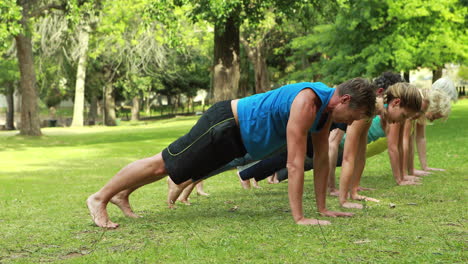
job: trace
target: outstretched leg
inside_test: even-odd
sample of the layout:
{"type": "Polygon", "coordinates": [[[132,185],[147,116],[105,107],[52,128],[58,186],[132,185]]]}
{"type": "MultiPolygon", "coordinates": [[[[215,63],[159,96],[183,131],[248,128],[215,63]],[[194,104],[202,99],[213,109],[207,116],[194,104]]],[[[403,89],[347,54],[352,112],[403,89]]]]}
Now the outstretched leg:
{"type": "MultiPolygon", "coordinates": [[[[161,153],[160,153],[152,157],[136,161],[128,165],[121,170],[107,183],[99,191],[88,197],[87,201],[87,205],[94,223],[99,227],[112,228],[118,227],[118,224],[112,222],[109,218],[107,211],[107,204],[114,196],[126,189],[129,195],[132,192],[136,189],[142,186],[161,179],[167,175],[161,153]]],[[[120,195],[126,196],[125,192],[120,195]]],[[[116,200],[121,196],[117,195],[116,200]]],[[[128,203],[128,207],[130,208],[130,204],[128,203]]],[[[128,201],[128,196],[126,202],[128,201]]]]}

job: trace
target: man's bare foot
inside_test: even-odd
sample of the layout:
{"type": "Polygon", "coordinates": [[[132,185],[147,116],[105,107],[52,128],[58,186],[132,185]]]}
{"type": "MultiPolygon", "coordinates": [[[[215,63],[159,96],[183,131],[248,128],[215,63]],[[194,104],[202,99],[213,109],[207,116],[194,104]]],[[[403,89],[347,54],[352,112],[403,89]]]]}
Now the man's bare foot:
{"type": "MultiPolygon", "coordinates": [[[[168,185],[168,196],[167,200],[168,208],[173,209],[175,208],[175,204],[176,200],[180,197],[182,192],[186,186],[180,186],[175,183],[168,177],[167,183],[168,185]]],[[[187,198],[181,198],[184,199],[189,199],[187,198]]]]}
{"type": "Polygon", "coordinates": [[[125,216],[133,218],[138,218],[142,217],[136,214],[135,214],[131,208],[128,197],[123,195],[118,194],[113,197],[111,197],[113,198],[109,201],[119,207],[121,209],[125,216]]]}
{"type": "Polygon", "coordinates": [[[376,202],[380,202],[380,200],[373,198],[369,197],[356,194],[357,195],[353,195],[352,194],[351,199],[356,200],[363,201],[361,200],[376,202]]]}
{"type": "Polygon", "coordinates": [[[114,223],[109,219],[106,208],[106,203],[104,203],[98,199],[97,199],[95,194],[94,194],[90,196],[89,196],[86,202],[88,208],[90,212],[90,214],[95,224],[99,227],[108,228],[113,229],[118,227],[119,225],[116,223],[114,223]]]}
{"type": "Polygon", "coordinates": [[[241,185],[243,189],[250,189],[251,185],[250,187],[250,180],[242,180],[242,178],[240,176],[239,171],[237,171],[237,174],[240,181],[241,185]]]}
{"type": "Polygon", "coordinates": [[[352,209],[363,209],[363,205],[361,204],[356,203],[344,202],[345,203],[341,204],[342,207],[352,209]]]}
{"type": "Polygon", "coordinates": [[[358,189],[358,191],[373,191],[377,189],[372,188],[368,188],[359,186],[358,189]]]}

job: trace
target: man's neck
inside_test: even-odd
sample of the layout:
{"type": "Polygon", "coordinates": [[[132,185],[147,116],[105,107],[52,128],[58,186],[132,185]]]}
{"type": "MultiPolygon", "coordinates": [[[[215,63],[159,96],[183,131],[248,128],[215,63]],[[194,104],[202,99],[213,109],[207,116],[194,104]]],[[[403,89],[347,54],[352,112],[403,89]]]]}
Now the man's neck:
{"type": "Polygon", "coordinates": [[[334,109],[339,103],[340,95],[339,97],[338,91],[336,88],[324,112],[332,112],[334,109]]]}

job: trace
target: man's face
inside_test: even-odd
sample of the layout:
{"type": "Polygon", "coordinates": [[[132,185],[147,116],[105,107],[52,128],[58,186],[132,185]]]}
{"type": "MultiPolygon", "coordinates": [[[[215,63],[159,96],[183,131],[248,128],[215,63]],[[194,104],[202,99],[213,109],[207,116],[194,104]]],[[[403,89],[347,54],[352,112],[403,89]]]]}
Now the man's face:
{"type": "Polygon", "coordinates": [[[360,108],[354,109],[349,106],[349,99],[350,99],[349,95],[345,95],[342,97],[346,97],[341,99],[340,98],[340,103],[336,106],[332,113],[332,118],[333,122],[338,123],[345,123],[349,125],[351,125],[353,121],[368,118],[365,113],[366,112],[364,108],[360,108]]]}

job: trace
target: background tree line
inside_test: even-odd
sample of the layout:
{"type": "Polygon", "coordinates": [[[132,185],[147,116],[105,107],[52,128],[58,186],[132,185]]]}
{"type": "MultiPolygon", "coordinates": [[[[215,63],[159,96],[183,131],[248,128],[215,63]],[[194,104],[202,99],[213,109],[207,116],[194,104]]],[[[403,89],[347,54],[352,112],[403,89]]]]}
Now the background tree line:
{"type": "Polygon", "coordinates": [[[423,66],[432,69],[434,78],[439,78],[445,63],[455,63],[466,65],[468,36],[467,31],[468,0],[395,0],[342,0],[330,1],[308,0],[233,0],[229,1],[199,0],[0,0],[0,92],[6,95],[8,105],[6,129],[14,129],[13,92],[18,91],[21,95],[21,118],[20,133],[26,135],[41,135],[38,107],[38,99],[48,107],[54,107],[65,99],[72,99],[74,103],[72,126],[83,126],[86,120],[93,125],[100,114],[105,125],[116,125],[116,101],[132,102],[131,119],[138,120],[140,111],[148,109],[155,95],[166,95],[173,106],[180,101],[181,94],[187,96],[189,105],[199,89],[209,90],[213,102],[266,91],[287,83],[303,81],[323,81],[332,85],[357,76],[372,77],[386,70],[407,72],[423,66]],[[89,105],[88,116],[84,116],[85,101],[89,105]],[[98,114],[98,105],[104,110],[98,114]]]}

